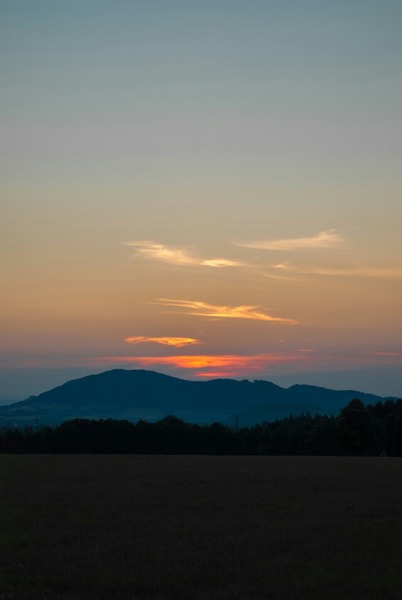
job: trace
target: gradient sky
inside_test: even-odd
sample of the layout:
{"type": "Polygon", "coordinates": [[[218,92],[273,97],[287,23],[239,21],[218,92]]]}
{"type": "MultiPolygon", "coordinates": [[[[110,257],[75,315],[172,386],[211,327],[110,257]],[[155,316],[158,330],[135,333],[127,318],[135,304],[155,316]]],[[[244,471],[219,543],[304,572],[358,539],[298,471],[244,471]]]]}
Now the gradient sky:
{"type": "Polygon", "coordinates": [[[39,393],[74,377],[114,368],[147,368],[190,379],[220,377],[267,379],[284,386],[299,382],[402,397],[402,35],[402,3],[398,0],[203,0],[113,0],[0,0],[1,100],[1,232],[0,397],[16,399],[39,393]]]}

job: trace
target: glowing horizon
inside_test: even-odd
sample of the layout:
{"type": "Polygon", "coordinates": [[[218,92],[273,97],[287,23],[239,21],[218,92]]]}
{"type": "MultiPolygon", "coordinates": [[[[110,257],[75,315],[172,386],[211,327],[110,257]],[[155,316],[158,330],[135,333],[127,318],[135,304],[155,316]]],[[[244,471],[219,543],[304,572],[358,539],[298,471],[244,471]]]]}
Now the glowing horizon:
{"type": "Polygon", "coordinates": [[[271,365],[298,363],[305,361],[306,357],[301,354],[289,355],[290,354],[263,354],[243,356],[237,355],[185,355],[163,356],[118,356],[98,357],[92,361],[103,364],[111,365],[116,363],[121,364],[136,364],[140,366],[166,366],[193,371],[195,376],[208,377],[221,377],[226,373],[227,376],[238,377],[248,373],[254,373],[259,372],[271,365]],[[205,369],[210,369],[206,373],[205,369]]]}

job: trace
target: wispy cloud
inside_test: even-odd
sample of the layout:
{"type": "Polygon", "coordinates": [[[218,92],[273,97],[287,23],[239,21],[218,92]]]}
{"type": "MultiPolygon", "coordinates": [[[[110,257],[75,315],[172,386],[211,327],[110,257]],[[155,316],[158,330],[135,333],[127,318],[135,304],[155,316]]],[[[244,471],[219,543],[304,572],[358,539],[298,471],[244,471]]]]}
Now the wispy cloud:
{"type": "Polygon", "coordinates": [[[351,269],[343,268],[313,268],[304,271],[304,272],[316,275],[331,276],[342,276],[382,278],[393,279],[398,279],[402,278],[402,269],[398,268],[374,267],[363,267],[361,268],[349,268],[351,269]]]}
{"type": "Polygon", "coordinates": [[[177,347],[184,347],[190,345],[196,345],[202,343],[198,340],[193,338],[181,337],[167,337],[169,336],[161,337],[132,336],[125,338],[124,342],[131,345],[135,345],[145,343],[153,343],[170,346],[177,347]]]}
{"type": "Polygon", "coordinates": [[[193,255],[186,249],[157,243],[153,241],[128,241],[125,245],[136,248],[136,256],[141,258],[160,261],[174,265],[183,266],[197,266],[217,268],[234,267],[242,267],[247,266],[245,263],[223,258],[204,259],[193,255]]]}
{"type": "Polygon", "coordinates": [[[284,261],[286,262],[279,263],[273,266],[274,269],[280,271],[292,271],[296,269],[296,268],[294,265],[287,261],[284,261]]]}
{"type": "Polygon", "coordinates": [[[262,307],[252,305],[226,306],[214,305],[199,301],[161,298],[156,303],[161,305],[173,307],[183,308],[188,314],[198,316],[217,318],[223,318],[242,319],[255,320],[293,325],[298,323],[293,319],[273,316],[267,313],[262,307]]]}
{"type": "Polygon", "coordinates": [[[336,247],[344,241],[343,237],[333,229],[320,232],[319,234],[311,237],[301,238],[289,238],[273,240],[264,240],[242,243],[237,244],[238,246],[257,249],[270,250],[288,251],[304,249],[315,249],[336,247]]]}
{"type": "MultiPolygon", "coordinates": [[[[364,277],[375,278],[398,279],[402,278],[402,268],[376,267],[358,267],[354,266],[348,267],[327,267],[297,266],[288,262],[284,262],[273,266],[272,271],[274,275],[278,274],[307,275],[313,275],[333,277],[364,277]]],[[[268,272],[267,276],[272,276],[268,272]]]]}
{"type": "Polygon", "coordinates": [[[104,364],[134,364],[143,367],[168,366],[181,369],[192,370],[198,377],[219,377],[240,376],[262,371],[271,365],[276,365],[292,363],[299,363],[307,360],[306,356],[300,353],[290,354],[270,354],[265,353],[254,355],[192,355],[165,356],[117,357],[115,356],[98,358],[96,362],[104,364]]]}
{"type": "Polygon", "coordinates": [[[207,259],[203,260],[198,263],[202,266],[207,266],[216,268],[229,267],[242,267],[247,266],[246,263],[222,258],[217,258],[213,259],[207,259]]]}
{"type": "Polygon", "coordinates": [[[390,351],[373,351],[366,354],[377,357],[391,358],[391,359],[395,358],[396,359],[402,359],[402,352],[390,351]]]}

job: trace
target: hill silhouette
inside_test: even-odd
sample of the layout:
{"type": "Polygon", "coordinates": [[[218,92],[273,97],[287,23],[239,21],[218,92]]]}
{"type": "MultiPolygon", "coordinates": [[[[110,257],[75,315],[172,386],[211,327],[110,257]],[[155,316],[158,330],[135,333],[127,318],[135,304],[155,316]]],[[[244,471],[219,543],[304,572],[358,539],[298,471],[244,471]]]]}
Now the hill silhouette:
{"type": "Polygon", "coordinates": [[[353,398],[359,398],[365,403],[376,403],[385,398],[352,390],[338,391],[307,385],[295,385],[287,389],[263,380],[250,381],[246,380],[217,379],[206,381],[189,381],[147,370],[131,370],[117,369],[69,381],[62,385],[22,401],[0,407],[0,426],[56,424],[71,418],[104,418],[157,421],[167,415],[173,415],[191,423],[211,423],[215,421],[229,424],[250,425],[264,421],[270,421],[292,414],[310,413],[335,414],[353,398]]]}

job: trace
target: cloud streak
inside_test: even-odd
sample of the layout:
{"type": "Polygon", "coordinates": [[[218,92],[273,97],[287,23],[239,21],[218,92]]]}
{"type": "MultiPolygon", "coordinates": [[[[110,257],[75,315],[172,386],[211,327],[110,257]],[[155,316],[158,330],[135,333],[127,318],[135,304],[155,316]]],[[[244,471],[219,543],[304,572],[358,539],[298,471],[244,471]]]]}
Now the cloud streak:
{"type": "Polygon", "coordinates": [[[273,316],[264,311],[263,307],[252,305],[228,306],[214,305],[199,301],[173,299],[161,298],[155,303],[165,306],[175,307],[184,309],[190,315],[215,318],[221,318],[242,319],[253,320],[293,325],[297,324],[297,321],[293,319],[273,316]]]}
{"type": "Polygon", "coordinates": [[[257,249],[279,251],[290,251],[304,249],[311,249],[332,248],[337,246],[343,242],[344,238],[333,229],[321,232],[315,236],[303,238],[289,238],[273,240],[263,240],[238,244],[236,245],[243,247],[257,249]]]}
{"type": "Polygon", "coordinates": [[[326,269],[322,268],[310,269],[307,273],[326,276],[344,276],[380,278],[393,279],[402,279],[402,269],[398,268],[385,268],[367,267],[365,268],[337,269],[326,269]]]}
{"type": "Polygon", "coordinates": [[[331,276],[336,277],[361,277],[374,278],[397,279],[402,279],[402,268],[376,267],[345,267],[341,268],[331,267],[298,267],[288,262],[284,262],[273,266],[272,268],[275,273],[284,273],[306,275],[331,276]]]}
{"type": "Polygon", "coordinates": [[[163,262],[173,265],[180,266],[192,266],[218,268],[235,267],[243,267],[248,265],[242,262],[223,258],[204,259],[195,256],[190,253],[184,248],[169,246],[151,241],[128,241],[125,245],[136,248],[136,257],[163,262]]]}
{"type": "Polygon", "coordinates": [[[201,342],[195,338],[179,337],[167,337],[169,336],[161,337],[132,336],[125,338],[124,342],[127,344],[134,345],[145,343],[153,343],[175,347],[179,348],[184,347],[190,345],[194,345],[201,344],[201,342]]]}

